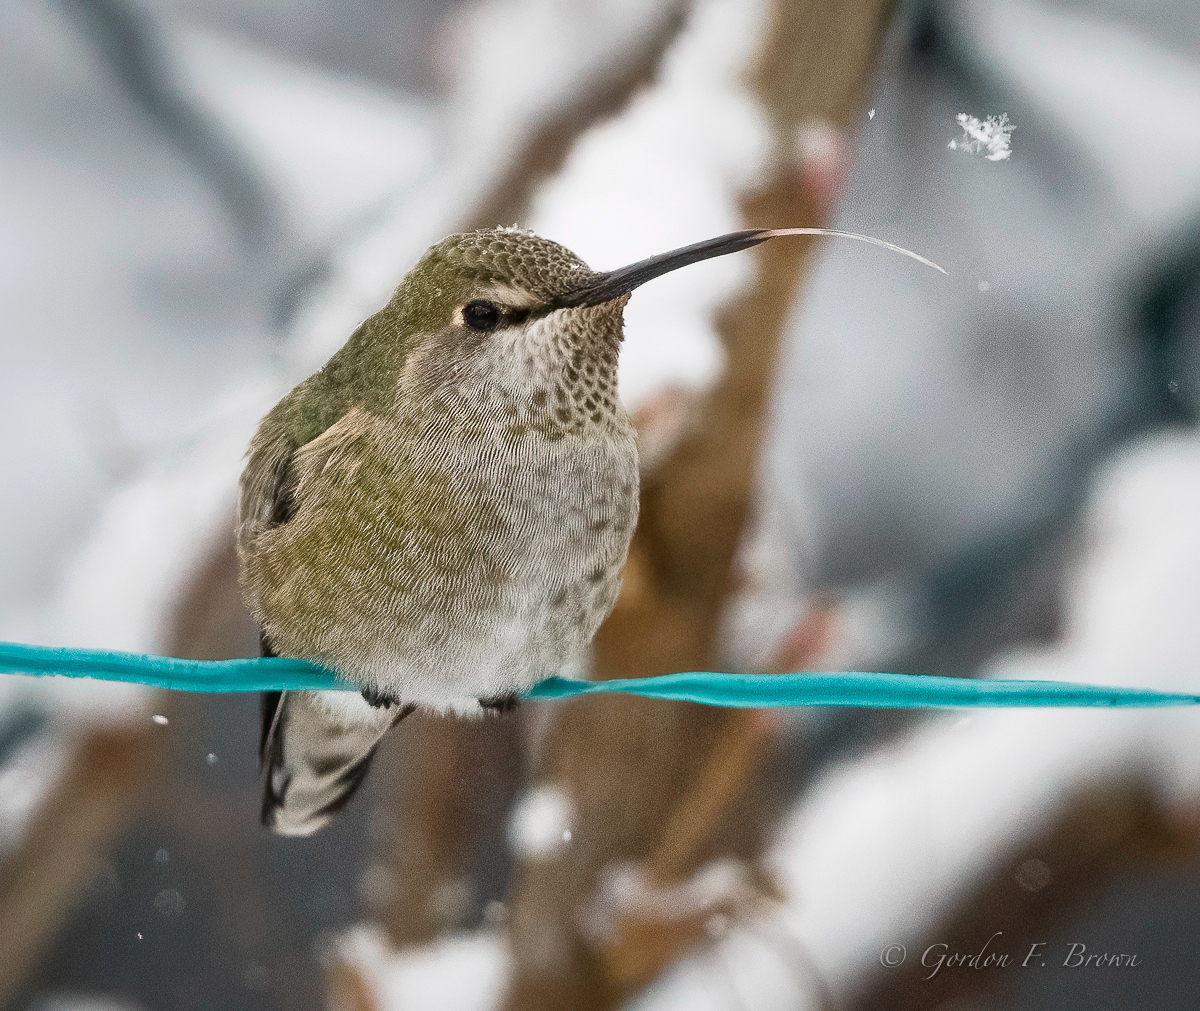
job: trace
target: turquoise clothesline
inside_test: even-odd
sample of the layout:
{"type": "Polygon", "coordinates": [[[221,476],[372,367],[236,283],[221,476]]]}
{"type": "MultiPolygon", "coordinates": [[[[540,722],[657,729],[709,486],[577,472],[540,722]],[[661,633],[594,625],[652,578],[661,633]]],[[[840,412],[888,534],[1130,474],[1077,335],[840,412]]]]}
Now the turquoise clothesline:
{"type": "MultiPolygon", "coordinates": [[[[1148,689],[1088,685],[1065,682],[988,680],[865,672],[816,672],[766,676],[703,672],[688,672],[646,678],[585,682],[552,677],[535,686],[526,696],[533,699],[562,698],[585,694],[613,692],[734,707],[815,706],[859,706],[897,708],[990,707],[1154,707],[1200,704],[1200,695],[1161,692],[1148,689]]],[[[96,678],[178,690],[205,692],[252,692],[268,690],[354,689],[331,671],[303,660],[276,658],[200,661],[112,651],[0,643],[0,673],[96,678]]]]}

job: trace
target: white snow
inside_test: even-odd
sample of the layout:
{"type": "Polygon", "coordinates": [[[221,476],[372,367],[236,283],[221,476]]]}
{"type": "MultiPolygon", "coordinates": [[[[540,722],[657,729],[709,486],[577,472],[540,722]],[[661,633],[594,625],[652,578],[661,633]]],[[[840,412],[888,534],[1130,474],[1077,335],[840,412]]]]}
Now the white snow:
{"type": "Polygon", "coordinates": [[[730,908],[753,897],[755,893],[746,864],[734,859],[719,859],[706,864],[683,882],[661,885],[650,879],[641,865],[631,862],[616,862],[601,868],[594,897],[581,914],[585,935],[597,945],[615,936],[618,922],[627,918],[642,922],[682,920],[710,913],[711,934],[724,935],[727,919],[720,909],[730,908]]]}
{"type": "Polygon", "coordinates": [[[201,420],[192,439],[114,495],[87,547],[72,566],[59,601],[54,639],[61,644],[151,652],[162,651],[167,620],[177,603],[181,582],[206,556],[223,525],[230,537],[235,520],[235,495],[245,449],[260,418],[287,388],[262,379],[249,382],[218,404],[201,420]]]}
{"type": "Polygon", "coordinates": [[[262,168],[308,234],[326,236],[415,181],[432,167],[435,151],[435,127],[429,107],[362,82],[336,78],[219,34],[182,25],[170,40],[175,69],[187,94],[207,106],[262,168]]]}
{"type": "Polygon", "coordinates": [[[516,802],[509,816],[508,841],[513,852],[519,859],[532,860],[546,859],[557,853],[570,842],[574,811],[570,797],[562,787],[556,784],[542,784],[529,789],[516,802]]]}
{"type": "Polygon", "coordinates": [[[722,942],[681,959],[625,1005],[626,1011],[733,1011],[789,1011],[821,1007],[803,951],[773,923],[748,929],[740,925],[733,927],[722,942]]]}
{"type": "MultiPolygon", "coordinates": [[[[529,224],[535,231],[565,244],[597,269],[608,269],[744,226],[734,196],[758,176],[768,151],[769,133],[758,104],[745,86],[745,74],[765,14],[761,0],[711,0],[697,5],[685,30],[665,58],[658,80],[620,115],[580,138],[559,175],[545,184],[535,198],[529,224]]],[[[712,320],[714,311],[753,276],[750,255],[733,255],[690,266],[637,289],[626,310],[626,340],[621,354],[619,379],[622,398],[632,404],[671,384],[703,385],[716,376],[723,362],[712,320]]]]}
{"type": "Polygon", "coordinates": [[[502,935],[490,930],[444,938],[424,948],[395,953],[379,930],[369,925],[360,925],[341,938],[337,946],[337,955],[357,972],[373,993],[378,1007],[386,1009],[435,1008],[439,1011],[488,1011],[499,1006],[499,996],[507,982],[510,969],[510,955],[502,935]]]}

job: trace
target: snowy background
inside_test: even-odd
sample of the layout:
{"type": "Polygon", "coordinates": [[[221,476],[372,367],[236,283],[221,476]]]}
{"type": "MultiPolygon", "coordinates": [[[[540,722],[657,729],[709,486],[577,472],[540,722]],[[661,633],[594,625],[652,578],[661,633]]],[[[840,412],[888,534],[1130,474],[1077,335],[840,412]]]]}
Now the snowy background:
{"type": "MultiPolygon", "coordinates": [[[[338,5],[230,0],[29,0],[0,7],[0,413],[0,640],[111,647],[209,657],[251,655],[255,637],[233,591],[228,542],[242,451],[260,416],[380,305],[426,245],[460,228],[519,221],[604,269],[743,226],[757,194],[785,179],[816,220],[777,220],[868,232],[937,260],[950,277],[856,242],[815,244],[778,321],[779,351],[733,584],[714,628],[714,661],[736,670],[873,669],[1062,679],[1196,690],[1200,674],[1200,20],[1191,5],[957,0],[902,4],[889,19],[862,3],[882,42],[867,83],[831,112],[819,104],[821,65],[799,59],[789,105],[762,80],[764,38],[854,24],[859,7],[742,0],[358,0],[338,5]]],[[[943,714],[926,718],[845,711],[775,714],[742,728],[760,760],[738,780],[759,840],[718,833],[670,874],[655,854],[601,841],[612,810],[554,771],[555,739],[572,711],[549,706],[448,745],[452,730],[429,720],[389,744],[371,787],[329,831],[306,842],[265,837],[257,827],[256,702],[7,677],[0,684],[0,1007],[32,1011],[303,1008],[1180,1008],[1192,1006],[1200,922],[1200,715],[1188,712],[943,714]],[[1046,969],[922,967],[922,953],[979,949],[1019,954],[1045,941],[1046,969]],[[1076,942],[1092,953],[1137,954],[1139,966],[1076,970],[1061,963],[1076,942]],[[561,878],[554,911],[537,890],[585,850],[592,872],[561,878]]],[[[698,427],[704,398],[741,365],[723,342],[721,310],[754,289],[756,260],[740,255],[700,264],[641,289],[628,306],[621,394],[639,417],[647,479],[698,427]]],[[[713,769],[742,768],[718,747],[713,769]]]]}

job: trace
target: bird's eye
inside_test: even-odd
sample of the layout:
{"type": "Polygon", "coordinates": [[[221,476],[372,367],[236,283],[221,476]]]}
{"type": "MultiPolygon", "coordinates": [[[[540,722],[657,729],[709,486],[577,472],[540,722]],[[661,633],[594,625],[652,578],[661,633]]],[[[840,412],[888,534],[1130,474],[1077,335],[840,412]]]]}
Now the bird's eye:
{"type": "Polygon", "coordinates": [[[494,329],[500,321],[500,311],[492,302],[479,300],[467,304],[462,311],[463,320],[467,326],[474,330],[481,331],[488,331],[494,329]]]}

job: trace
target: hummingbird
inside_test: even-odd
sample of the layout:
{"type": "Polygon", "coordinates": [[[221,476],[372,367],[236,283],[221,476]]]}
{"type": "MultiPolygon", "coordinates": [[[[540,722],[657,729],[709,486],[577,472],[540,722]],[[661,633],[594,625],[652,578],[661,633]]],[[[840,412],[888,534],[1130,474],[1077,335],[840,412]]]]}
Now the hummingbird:
{"type": "Polygon", "coordinates": [[[303,658],[324,665],[360,691],[264,692],[259,754],[267,775],[261,821],[280,835],[308,835],[325,825],[356,791],[384,734],[417,708],[466,716],[511,709],[528,689],[581,655],[617,599],[622,568],[638,516],[639,482],[636,434],[616,389],[624,307],[635,288],[674,269],[790,234],[833,234],[875,243],[937,267],[916,254],[872,237],[823,229],[752,229],[706,240],[611,271],[594,271],[564,246],[513,226],[452,235],[428,249],[382,309],[364,321],[321,370],[299,384],[266,415],[250,444],[241,480],[237,540],[240,586],[246,605],[259,625],[263,655],[303,658]]]}

